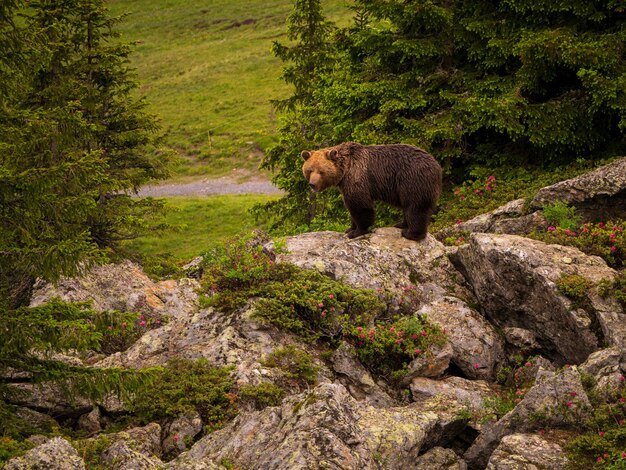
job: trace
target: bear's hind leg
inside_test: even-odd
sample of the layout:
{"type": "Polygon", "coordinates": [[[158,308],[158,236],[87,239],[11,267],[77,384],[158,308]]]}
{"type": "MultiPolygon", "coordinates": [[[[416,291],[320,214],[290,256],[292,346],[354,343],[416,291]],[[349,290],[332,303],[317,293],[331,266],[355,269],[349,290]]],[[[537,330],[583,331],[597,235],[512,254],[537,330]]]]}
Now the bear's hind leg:
{"type": "Polygon", "coordinates": [[[418,241],[422,240],[426,237],[432,211],[428,208],[411,207],[405,210],[405,218],[408,226],[402,230],[401,234],[405,238],[418,241]]]}

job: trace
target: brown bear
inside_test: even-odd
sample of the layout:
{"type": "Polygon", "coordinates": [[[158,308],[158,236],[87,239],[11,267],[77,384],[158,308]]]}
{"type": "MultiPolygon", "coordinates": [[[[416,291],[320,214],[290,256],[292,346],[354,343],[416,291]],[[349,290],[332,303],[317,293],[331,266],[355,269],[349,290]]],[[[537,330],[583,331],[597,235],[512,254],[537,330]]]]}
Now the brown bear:
{"type": "Polygon", "coordinates": [[[442,184],[442,169],[433,156],[414,146],[402,144],[365,146],[354,142],[348,142],[336,146],[313,151],[304,151],[300,154],[305,161],[302,168],[303,173],[313,191],[318,192],[332,186],[338,187],[352,219],[351,227],[345,231],[350,239],[365,234],[374,221],[374,212],[373,201],[379,200],[401,208],[404,213],[404,220],[395,226],[402,229],[402,237],[413,240],[421,240],[426,237],[428,224],[441,192],[442,184]]]}

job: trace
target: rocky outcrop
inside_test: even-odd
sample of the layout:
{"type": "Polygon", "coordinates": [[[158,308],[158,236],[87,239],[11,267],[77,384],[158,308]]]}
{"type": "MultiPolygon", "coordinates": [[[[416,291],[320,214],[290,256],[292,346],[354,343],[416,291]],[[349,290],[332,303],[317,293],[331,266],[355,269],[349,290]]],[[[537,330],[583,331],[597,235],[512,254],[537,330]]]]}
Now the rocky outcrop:
{"type": "Polygon", "coordinates": [[[626,158],[622,158],[609,164],[577,177],[540,189],[530,203],[530,207],[534,209],[540,209],[547,205],[557,202],[563,201],[577,208],[578,212],[588,220],[596,220],[600,218],[626,218],[626,158]]]}
{"type": "Polygon", "coordinates": [[[592,409],[581,382],[580,375],[575,367],[570,367],[557,373],[541,370],[537,373],[537,382],[526,394],[519,404],[492,426],[482,432],[467,451],[464,456],[470,468],[480,469],[485,468],[492,453],[504,437],[516,433],[524,433],[548,426],[552,428],[574,428],[587,419],[592,409]]]}
{"type": "Polygon", "coordinates": [[[535,434],[515,434],[504,437],[492,455],[486,468],[488,470],[527,470],[542,469],[559,470],[565,468],[566,462],[561,446],[555,442],[551,442],[535,434]]]}
{"type": "Polygon", "coordinates": [[[455,408],[434,403],[381,409],[357,402],[341,384],[322,384],[309,393],[288,397],[281,406],[240,416],[223,429],[203,438],[168,467],[173,469],[184,468],[190,462],[219,462],[225,460],[245,468],[282,469],[335,468],[358,469],[374,469],[384,462],[385,468],[404,469],[414,468],[414,461],[422,450],[444,443],[463,429],[465,424],[455,408]]]}
{"type": "MultiPolygon", "coordinates": [[[[452,348],[450,361],[460,368],[467,377],[493,379],[497,368],[504,358],[502,338],[490,324],[478,313],[466,304],[474,299],[459,273],[447,258],[445,247],[430,236],[419,244],[401,237],[399,230],[391,228],[378,228],[371,234],[351,240],[336,232],[309,233],[286,238],[285,253],[277,255],[277,261],[292,263],[305,268],[316,269],[334,279],[338,279],[352,286],[390,291],[398,298],[402,299],[409,285],[415,293],[411,300],[415,312],[426,315],[445,330],[452,348]]],[[[447,367],[443,359],[437,362],[442,367],[419,369],[419,361],[413,364],[414,376],[422,375],[426,369],[432,376],[440,375],[447,367]]]]}
{"type": "Polygon", "coordinates": [[[30,450],[23,456],[10,460],[4,467],[5,470],[27,470],[40,469],[63,470],[82,470],[86,468],[83,460],[69,442],[64,439],[58,438],[53,438],[38,446],[30,450]]]}
{"type": "Polygon", "coordinates": [[[619,304],[612,299],[601,299],[593,290],[589,292],[589,305],[577,305],[558,291],[557,284],[562,275],[577,275],[587,280],[595,287],[601,280],[612,280],[616,273],[600,258],[586,255],[574,248],[555,245],[548,245],[542,242],[512,235],[472,234],[468,244],[459,248],[455,260],[468,279],[484,312],[495,325],[501,328],[519,328],[532,332],[544,355],[561,363],[582,363],[605,339],[612,343],[620,343],[624,341],[616,332],[623,332],[626,319],[619,304]]]}
{"type": "Polygon", "coordinates": [[[62,278],[56,285],[41,282],[36,285],[31,299],[31,306],[38,306],[56,297],[68,302],[90,301],[96,311],[116,310],[126,312],[141,312],[157,318],[164,314],[173,318],[187,314],[197,308],[197,282],[191,279],[167,280],[155,283],[144,273],[140,266],[129,261],[125,261],[119,264],[109,264],[92,268],[82,276],[74,278],[62,278]]]}

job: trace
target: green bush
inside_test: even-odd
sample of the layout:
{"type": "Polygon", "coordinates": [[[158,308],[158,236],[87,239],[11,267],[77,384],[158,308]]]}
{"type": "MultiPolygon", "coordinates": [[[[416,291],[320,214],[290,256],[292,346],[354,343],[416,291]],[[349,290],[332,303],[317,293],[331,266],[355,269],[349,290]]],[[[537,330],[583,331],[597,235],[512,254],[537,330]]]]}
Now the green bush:
{"type": "Polygon", "coordinates": [[[573,246],[588,254],[602,257],[610,266],[618,269],[626,266],[626,236],[624,232],[625,222],[622,220],[582,224],[577,230],[568,229],[552,226],[548,227],[546,231],[534,232],[528,236],[550,243],[573,246]]]}
{"type": "Polygon", "coordinates": [[[280,405],[286,393],[285,389],[270,382],[263,382],[257,385],[248,385],[244,386],[240,389],[238,394],[240,402],[245,404],[249,404],[258,411],[269,406],[276,406],[280,405]]]}
{"type": "Polygon", "coordinates": [[[202,283],[208,294],[202,301],[205,305],[227,310],[232,310],[243,306],[253,298],[258,298],[253,305],[253,317],[296,334],[309,341],[323,337],[328,339],[338,337],[346,321],[368,321],[386,311],[386,307],[373,290],[353,288],[331,279],[316,271],[303,269],[286,263],[274,263],[270,255],[243,239],[237,239],[229,242],[214,251],[204,262],[202,283]]]}
{"type": "Polygon", "coordinates": [[[564,230],[577,230],[580,224],[581,217],[576,214],[576,208],[569,206],[566,202],[559,201],[543,207],[543,213],[546,220],[551,226],[559,227],[564,230]]]}
{"type": "Polygon", "coordinates": [[[307,352],[297,348],[292,345],[283,347],[279,347],[273,350],[262,362],[264,366],[280,368],[286,375],[286,386],[304,389],[316,383],[319,367],[313,365],[312,358],[307,352]]]}
{"type": "Polygon", "coordinates": [[[355,346],[358,358],[366,367],[376,374],[391,379],[401,378],[411,360],[419,356],[427,356],[431,355],[430,347],[435,344],[440,345],[446,342],[444,331],[437,325],[430,323],[425,315],[402,317],[393,322],[366,324],[360,324],[363,326],[349,326],[343,335],[355,346]]]}
{"type": "Polygon", "coordinates": [[[593,416],[585,423],[579,423],[582,427],[582,432],[568,443],[565,448],[568,459],[568,468],[575,470],[599,469],[620,470],[626,469],[626,389],[624,377],[620,376],[620,386],[616,387],[608,386],[606,393],[596,393],[592,391],[592,387],[596,386],[595,380],[585,381],[585,387],[594,410],[593,416]]]}
{"type": "Polygon", "coordinates": [[[233,417],[236,413],[231,392],[233,386],[232,367],[218,368],[212,366],[204,359],[194,360],[175,358],[169,361],[165,367],[156,369],[154,382],[148,387],[144,387],[138,390],[132,402],[132,410],[145,422],[158,421],[168,418],[174,418],[182,414],[197,412],[208,429],[218,429],[225,422],[233,417]]]}

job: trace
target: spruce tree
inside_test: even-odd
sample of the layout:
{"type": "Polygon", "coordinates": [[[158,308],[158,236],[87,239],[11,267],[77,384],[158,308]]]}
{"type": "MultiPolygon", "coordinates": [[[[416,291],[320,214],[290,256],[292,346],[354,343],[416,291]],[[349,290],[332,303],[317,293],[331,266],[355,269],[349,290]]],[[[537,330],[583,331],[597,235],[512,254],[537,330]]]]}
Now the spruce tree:
{"type": "Polygon", "coordinates": [[[131,194],[148,179],[165,176],[163,159],[156,147],[157,120],[146,112],[143,99],[134,97],[136,85],[128,61],[131,46],[119,40],[114,27],[120,19],[109,17],[103,0],[11,0],[0,5],[0,226],[0,424],[0,435],[16,436],[26,431],[16,422],[11,403],[16,392],[13,382],[39,383],[53,381],[68,393],[77,393],[95,398],[110,392],[121,394],[138,386],[146,375],[135,371],[103,370],[71,366],[54,359],[54,353],[67,350],[97,350],[106,334],[117,331],[122,323],[132,324],[133,315],[119,312],[97,313],[87,305],[75,305],[56,301],[34,308],[26,307],[30,288],[36,278],[55,280],[64,275],[72,275],[91,264],[104,261],[121,240],[135,236],[147,225],[146,217],[161,205],[157,202],[132,199],[131,194]]]}
{"type": "Polygon", "coordinates": [[[134,200],[131,195],[142,183],[165,175],[163,163],[154,145],[158,126],[155,117],[146,113],[144,99],[134,97],[135,82],[127,61],[131,46],[118,40],[114,27],[119,19],[110,17],[102,0],[33,0],[26,3],[18,2],[4,11],[2,28],[13,33],[13,47],[3,51],[0,71],[6,93],[1,97],[0,147],[0,262],[5,294],[18,304],[25,288],[36,276],[54,280],[62,274],[75,274],[79,266],[105,260],[108,249],[115,248],[120,240],[134,237],[145,223],[144,216],[159,205],[156,201],[134,200]]]}

